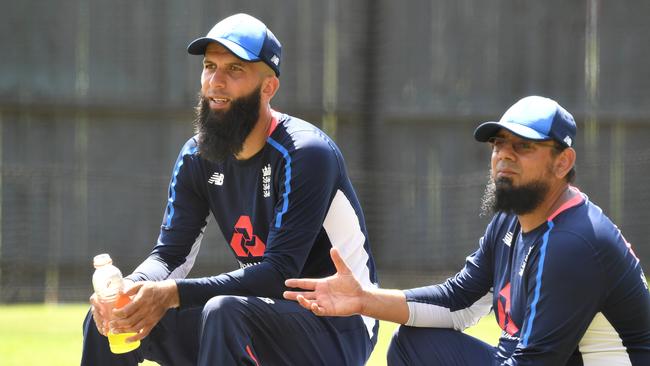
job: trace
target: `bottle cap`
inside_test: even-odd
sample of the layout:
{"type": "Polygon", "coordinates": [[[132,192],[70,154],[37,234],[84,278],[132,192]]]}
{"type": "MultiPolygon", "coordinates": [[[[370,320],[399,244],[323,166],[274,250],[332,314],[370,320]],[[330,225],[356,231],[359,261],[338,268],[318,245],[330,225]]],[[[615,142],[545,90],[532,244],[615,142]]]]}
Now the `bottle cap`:
{"type": "Polygon", "coordinates": [[[106,265],[111,264],[112,264],[112,260],[109,254],[103,253],[105,254],[100,254],[95,256],[93,259],[93,265],[95,268],[106,265]]]}

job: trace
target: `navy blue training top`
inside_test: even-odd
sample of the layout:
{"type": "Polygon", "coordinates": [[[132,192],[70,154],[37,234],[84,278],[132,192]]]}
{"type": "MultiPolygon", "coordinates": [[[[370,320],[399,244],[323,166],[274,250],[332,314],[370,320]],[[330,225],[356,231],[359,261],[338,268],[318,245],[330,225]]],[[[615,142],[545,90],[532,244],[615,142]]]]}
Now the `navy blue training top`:
{"type": "Polygon", "coordinates": [[[479,249],[468,258],[465,267],[454,277],[442,284],[404,291],[408,301],[424,307],[434,305],[456,312],[468,308],[493,288],[492,303],[497,322],[503,330],[496,354],[503,365],[650,365],[650,294],[639,260],[616,226],[607,218],[599,207],[589,201],[585,195],[581,194],[561,208],[542,225],[527,233],[522,233],[516,216],[499,213],[493,218],[480,242],[479,249]]]}
{"type": "MultiPolygon", "coordinates": [[[[300,277],[322,277],[334,274],[335,269],[329,255],[330,247],[337,247],[346,263],[364,286],[377,286],[374,261],[370,249],[363,213],[348,176],[341,152],[328,136],[313,125],[288,115],[274,112],[271,131],[262,150],[249,159],[240,162],[231,156],[222,163],[211,162],[198,156],[196,137],[191,138],[184,146],[175,164],[169,190],[168,202],[157,244],[149,256],[129,277],[135,280],[157,280],[176,278],[182,307],[202,305],[215,295],[246,295],[282,298],[285,279],[300,277]],[[210,212],[214,216],[230,250],[239,263],[239,269],[211,277],[191,279],[185,279],[194,262],[210,212]]],[[[374,320],[365,319],[370,331],[375,324],[374,320]]]]}

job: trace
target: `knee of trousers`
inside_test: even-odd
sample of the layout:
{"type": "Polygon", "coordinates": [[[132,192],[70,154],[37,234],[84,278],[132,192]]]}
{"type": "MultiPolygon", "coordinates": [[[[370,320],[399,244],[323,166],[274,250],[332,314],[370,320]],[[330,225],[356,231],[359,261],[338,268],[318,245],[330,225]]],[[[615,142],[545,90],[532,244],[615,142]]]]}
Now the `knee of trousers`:
{"type": "Polygon", "coordinates": [[[218,322],[221,324],[232,324],[241,321],[247,317],[243,316],[247,311],[247,308],[245,298],[237,296],[228,296],[220,295],[212,298],[207,302],[203,308],[202,313],[203,323],[209,323],[218,322]]]}
{"type": "Polygon", "coordinates": [[[424,336],[424,338],[435,341],[447,339],[452,334],[458,333],[458,331],[445,328],[437,328],[415,327],[401,325],[394,333],[390,344],[400,344],[402,345],[407,344],[420,343],[424,336]]]}
{"type": "Polygon", "coordinates": [[[89,310],[87,313],[82,325],[83,337],[88,340],[90,338],[94,339],[96,338],[101,339],[100,334],[97,328],[91,311],[89,310]]]}
{"type": "Polygon", "coordinates": [[[393,347],[403,343],[405,342],[409,342],[409,339],[413,336],[409,333],[412,333],[412,329],[411,327],[403,326],[399,326],[395,331],[392,336],[391,341],[389,345],[389,347],[393,347]]]}
{"type": "Polygon", "coordinates": [[[393,334],[387,350],[387,360],[389,365],[406,365],[404,358],[403,352],[401,348],[401,344],[405,339],[405,333],[407,333],[402,330],[407,329],[401,325],[393,334]]]}
{"type": "MultiPolygon", "coordinates": [[[[404,326],[400,326],[394,333],[388,348],[387,355],[388,364],[392,366],[395,365],[409,365],[412,361],[412,359],[417,359],[416,354],[412,353],[417,352],[424,344],[426,349],[426,343],[421,343],[422,332],[422,328],[404,326]]],[[[433,331],[434,334],[438,332],[433,331]]]]}
{"type": "Polygon", "coordinates": [[[94,321],[93,316],[91,310],[88,310],[83,322],[83,327],[84,329],[90,325],[93,324],[94,326],[94,321]]]}

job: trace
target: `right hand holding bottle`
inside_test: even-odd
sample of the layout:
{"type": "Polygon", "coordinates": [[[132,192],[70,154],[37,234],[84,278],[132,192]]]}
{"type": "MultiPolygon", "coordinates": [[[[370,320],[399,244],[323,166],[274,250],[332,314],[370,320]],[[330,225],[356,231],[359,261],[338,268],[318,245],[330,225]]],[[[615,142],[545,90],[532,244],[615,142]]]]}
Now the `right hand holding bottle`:
{"type": "Polygon", "coordinates": [[[132,297],[132,301],[123,307],[114,309],[112,313],[112,319],[110,326],[114,333],[120,333],[135,332],[135,335],[126,340],[131,342],[140,340],[147,336],[164,315],[169,308],[178,307],[179,303],[178,291],[174,280],[166,280],[157,282],[148,281],[138,282],[127,288],[125,294],[132,297]]]}
{"type": "Polygon", "coordinates": [[[100,302],[98,297],[96,293],[93,293],[89,300],[91,305],[91,310],[95,324],[100,334],[107,336],[109,329],[109,325],[110,309],[104,304],[100,302]]]}
{"type": "MultiPolygon", "coordinates": [[[[95,324],[100,334],[107,336],[109,331],[109,325],[114,304],[107,304],[100,301],[99,297],[96,293],[92,293],[94,294],[88,299],[91,305],[91,310],[95,324]]],[[[124,278],[124,286],[123,293],[128,292],[134,284],[132,280],[124,278]]]]}

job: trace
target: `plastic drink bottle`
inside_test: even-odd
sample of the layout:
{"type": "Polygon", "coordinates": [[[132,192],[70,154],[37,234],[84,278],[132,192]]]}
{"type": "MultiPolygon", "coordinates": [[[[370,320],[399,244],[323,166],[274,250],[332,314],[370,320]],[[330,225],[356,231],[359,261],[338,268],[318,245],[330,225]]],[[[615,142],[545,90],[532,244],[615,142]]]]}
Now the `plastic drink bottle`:
{"type": "MultiPolygon", "coordinates": [[[[122,274],[119,269],[112,264],[112,260],[109,254],[99,254],[93,258],[93,263],[95,270],[92,279],[94,290],[103,306],[106,314],[111,314],[113,308],[120,308],[127,304],[131,301],[129,296],[123,294],[124,284],[122,274]]],[[[111,352],[118,354],[125,353],[137,349],[140,345],[140,341],[130,343],[126,343],[126,339],[137,333],[124,333],[114,334],[109,329],[108,338],[111,352]]]]}

